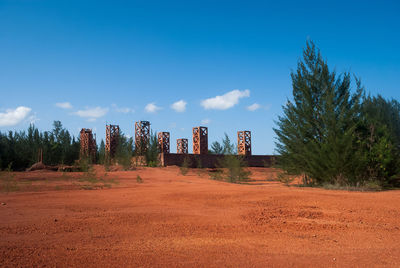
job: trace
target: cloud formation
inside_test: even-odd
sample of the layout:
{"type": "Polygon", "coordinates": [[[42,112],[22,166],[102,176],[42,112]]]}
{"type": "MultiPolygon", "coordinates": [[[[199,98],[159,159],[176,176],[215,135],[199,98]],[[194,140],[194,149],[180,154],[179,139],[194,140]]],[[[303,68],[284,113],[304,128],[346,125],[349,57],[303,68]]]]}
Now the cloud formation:
{"type": "Polygon", "coordinates": [[[84,110],[79,110],[76,112],[74,112],[74,114],[80,117],[84,118],[88,118],[89,121],[94,121],[98,118],[102,117],[108,113],[109,109],[108,108],[104,108],[97,106],[99,107],[91,108],[87,108],[84,110]]]}
{"type": "Polygon", "coordinates": [[[152,103],[150,103],[145,106],[145,111],[149,113],[155,113],[159,110],[163,108],[156,106],[154,102],[152,103]]]}
{"type": "Polygon", "coordinates": [[[249,106],[247,106],[247,110],[252,111],[254,111],[262,107],[260,106],[262,105],[257,104],[259,103],[255,103],[249,106]]]}
{"type": "Polygon", "coordinates": [[[131,108],[123,107],[119,107],[115,109],[116,112],[121,113],[127,114],[128,113],[134,112],[131,108]]]}
{"type": "Polygon", "coordinates": [[[247,90],[241,91],[236,89],[229,92],[221,96],[218,96],[201,101],[201,105],[202,105],[204,109],[209,110],[207,109],[225,110],[231,108],[239,103],[240,98],[249,97],[250,95],[250,90],[246,89],[247,90]]]}
{"type": "Polygon", "coordinates": [[[171,105],[171,108],[177,112],[184,112],[186,109],[187,102],[184,101],[184,100],[180,100],[176,102],[171,105]]]}
{"type": "Polygon", "coordinates": [[[206,125],[210,123],[212,121],[209,119],[203,119],[202,121],[201,119],[201,124],[204,125],[206,125]]]}
{"type": "Polygon", "coordinates": [[[55,105],[60,108],[65,109],[69,109],[73,108],[71,104],[72,103],[66,102],[59,102],[61,103],[56,103],[55,105]]]}
{"type": "Polygon", "coordinates": [[[112,104],[112,106],[116,112],[121,113],[127,114],[128,113],[134,113],[134,110],[130,108],[126,107],[119,107],[115,104],[112,104]]]}
{"type": "Polygon", "coordinates": [[[15,109],[7,109],[5,113],[0,113],[0,127],[8,126],[12,126],[16,125],[22,121],[27,118],[31,111],[31,108],[23,106],[20,106],[15,109]]]}

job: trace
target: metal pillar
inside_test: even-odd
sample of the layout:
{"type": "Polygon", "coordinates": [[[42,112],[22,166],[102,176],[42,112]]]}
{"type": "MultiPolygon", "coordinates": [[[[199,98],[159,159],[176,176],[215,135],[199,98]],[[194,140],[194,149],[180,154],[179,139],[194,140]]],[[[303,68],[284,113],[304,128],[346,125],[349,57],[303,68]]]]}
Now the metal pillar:
{"type": "Polygon", "coordinates": [[[203,127],[199,126],[201,127],[194,127],[193,130],[193,154],[207,154],[208,152],[208,131],[207,127],[203,127]]]}
{"type": "Polygon", "coordinates": [[[159,132],[158,135],[158,140],[159,152],[162,153],[170,153],[170,133],[168,132],[159,132]]]}
{"type": "Polygon", "coordinates": [[[238,154],[241,155],[251,155],[251,132],[249,131],[239,131],[237,132],[238,136],[238,154]]]}
{"type": "Polygon", "coordinates": [[[115,155],[118,144],[120,130],[118,125],[106,125],[106,138],[105,151],[107,155],[111,158],[113,158],[115,155]]]}
{"type": "Polygon", "coordinates": [[[183,138],[181,139],[177,139],[177,154],[188,154],[188,139],[183,138]]]}
{"type": "Polygon", "coordinates": [[[139,155],[143,155],[147,150],[148,143],[150,138],[150,122],[148,121],[137,121],[139,122],[135,122],[135,147],[136,151],[139,155]]]}
{"type": "Polygon", "coordinates": [[[93,138],[92,130],[83,128],[80,132],[80,157],[90,157],[93,162],[95,161],[96,157],[96,142],[95,138],[93,138]]]}

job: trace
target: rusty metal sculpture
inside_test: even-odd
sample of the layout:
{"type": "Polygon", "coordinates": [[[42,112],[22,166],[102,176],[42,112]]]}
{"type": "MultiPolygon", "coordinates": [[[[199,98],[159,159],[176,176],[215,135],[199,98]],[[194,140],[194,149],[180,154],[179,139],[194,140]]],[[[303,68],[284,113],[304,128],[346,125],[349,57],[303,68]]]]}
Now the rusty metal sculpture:
{"type": "Polygon", "coordinates": [[[148,145],[150,137],[150,122],[148,121],[137,121],[139,122],[135,122],[135,143],[136,153],[139,155],[144,155],[147,150],[148,145]]]}
{"type": "Polygon", "coordinates": [[[96,140],[97,139],[93,138],[92,130],[83,128],[80,132],[80,157],[87,157],[91,159],[94,162],[96,158],[96,150],[97,152],[96,145],[96,140]]]}
{"type": "Polygon", "coordinates": [[[170,153],[170,133],[168,132],[159,132],[158,135],[158,141],[159,151],[160,153],[164,153],[166,154],[170,153]]]}
{"type": "Polygon", "coordinates": [[[107,156],[111,158],[113,158],[115,155],[117,149],[120,132],[120,129],[118,125],[106,125],[106,138],[105,151],[107,156]]]}
{"type": "Polygon", "coordinates": [[[177,139],[177,154],[188,154],[188,139],[183,138],[181,139],[177,139]]]}
{"type": "Polygon", "coordinates": [[[249,131],[239,131],[237,132],[238,138],[238,154],[241,155],[251,155],[251,132],[249,131]]]}
{"type": "Polygon", "coordinates": [[[208,131],[207,127],[203,127],[199,126],[201,127],[194,127],[193,130],[193,154],[207,154],[208,152],[208,131]]]}

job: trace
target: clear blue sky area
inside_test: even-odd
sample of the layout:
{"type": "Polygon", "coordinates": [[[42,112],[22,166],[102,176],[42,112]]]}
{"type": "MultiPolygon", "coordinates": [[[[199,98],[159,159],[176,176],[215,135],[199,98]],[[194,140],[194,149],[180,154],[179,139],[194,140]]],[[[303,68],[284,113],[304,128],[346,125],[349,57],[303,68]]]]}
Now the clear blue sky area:
{"type": "Polygon", "coordinates": [[[307,40],[311,39],[316,43],[332,69],[341,72],[347,71],[359,76],[368,92],[400,100],[400,1],[181,1],[36,1],[0,0],[0,131],[26,129],[32,121],[41,130],[51,130],[53,120],[60,120],[76,137],[81,128],[92,128],[97,134],[98,143],[105,136],[105,123],[119,124],[125,135],[134,136],[134,121],[147,120],[151,122],[153,131],[171,131],[171,151],[176,152],[176,138],[191,138],[191,128],[202,124],[209,128],[209,143],[222,138],[225,131],[235,143],[237,130],[252,130],[252,146],[254,154],[273,154],[275,149],[274,121],[282,112],[282,106],[291,95],[290,71],[295,69],[307,40]]]}

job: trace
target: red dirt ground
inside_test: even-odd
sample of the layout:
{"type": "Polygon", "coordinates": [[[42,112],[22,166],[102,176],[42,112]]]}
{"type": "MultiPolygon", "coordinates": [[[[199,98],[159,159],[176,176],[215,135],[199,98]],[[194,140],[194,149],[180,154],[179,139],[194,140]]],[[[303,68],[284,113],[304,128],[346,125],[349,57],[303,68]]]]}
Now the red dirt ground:
{"type": "MultiPolygon", "coordinates": [[[[20,186],[17,192],[0,192],[0,258],[0,267],[52,266],[63,267],[79,266],[94,267],[265,267],[271,266],[320,267],[358,267],[373,266],[400,267],[400,191],[372,192],[364,193],[293,187],[287,187],[278,182],[266,181],[276,177],[276,172],[271,169],[254,168],[252,178],[256,179],[248,184],[233,184],[210,180],[207,174],[192,170],[185,176],[180,175],[177,167],[161,168],[140,168],[134,171],[109,172],[105,180],[115,179],[109,186],[84,186],[85,182],[79,182],[80,173],[35,172],[13,173],[20,186]],[[143,179],[143,183],[137,182],[137,174],[143,179]]],[[[104,172],[97,168],[97,174],[104,172]]]]}

